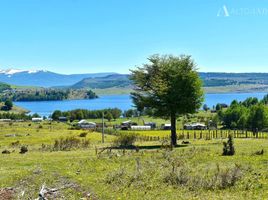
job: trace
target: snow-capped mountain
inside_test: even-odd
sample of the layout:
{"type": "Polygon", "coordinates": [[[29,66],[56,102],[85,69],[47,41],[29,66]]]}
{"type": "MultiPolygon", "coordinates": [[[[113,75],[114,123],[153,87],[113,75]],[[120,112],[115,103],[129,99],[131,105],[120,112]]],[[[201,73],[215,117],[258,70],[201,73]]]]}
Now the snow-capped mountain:
{"type": "Polygon", "coordinates": [[[0,68],[0,82],[2,82],[15,85],[26,86],[52,87],[53,86],[65,86],[72,85],[80,81],[85,78],[94,77],[101,77],[109,75],[115,73],[103,73],[81,74],[76,74],[68,75],[60,74],[44,70],[31,70],[9,69],[5,69],[1,70],[0,68]]]}

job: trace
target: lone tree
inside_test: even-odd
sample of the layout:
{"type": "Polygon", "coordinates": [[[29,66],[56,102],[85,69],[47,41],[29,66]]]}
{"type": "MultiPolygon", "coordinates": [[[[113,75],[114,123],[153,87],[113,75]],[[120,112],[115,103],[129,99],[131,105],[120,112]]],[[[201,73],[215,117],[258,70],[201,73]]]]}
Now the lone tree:
{"type": "Polygon", "coordinates": [[[8,100],[5,101],[5,106],[8,111],[12,109],[13,105],[13,102],[12,101],[8,99],[8,100]]]}
{"type": "Polygon", "coordinates": [[[138,110],[142,110],[145,108],[153,110],[151,115],[168,119],[170,119],[171,123],[171,145],[177,145],[176,124],[176,118],[181,115],[195,112],[201,107],[203,100],[202,82],[197,71],[195,63],[191,58],[191,56],[183,55],[177,57],[170,55],[158,56],[160,55],[154,55],[148,58],[149,63],[137,68],[136,70],[131,70],[131,75],[130,77],[134,84],[134,90],[131,94],[132,99],[138,110]]]}

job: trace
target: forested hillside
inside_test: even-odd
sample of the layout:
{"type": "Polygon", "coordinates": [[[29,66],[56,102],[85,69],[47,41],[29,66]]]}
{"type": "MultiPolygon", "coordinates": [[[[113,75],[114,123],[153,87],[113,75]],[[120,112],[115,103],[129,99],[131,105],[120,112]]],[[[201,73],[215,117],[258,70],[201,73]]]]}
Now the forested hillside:
{"type": "Polygon", "coordinates": [[[11,89],[11,86],[7,84],[3,83],[0,82],[0,92],[2,92],[6,90],[11,89]]]}
{"type": "Polygon", "coordinates": [[[83,89],[79,90],[65,89],[49,89],[40,88],[36,89],[12,89],[4,91],[0,93],[0,101],[4,101],[8,99],[10,99],[13,101],[44,101],[57,100],[78,99],[91,99],[99,97],[93,92],[94,91],[83,89]]]}

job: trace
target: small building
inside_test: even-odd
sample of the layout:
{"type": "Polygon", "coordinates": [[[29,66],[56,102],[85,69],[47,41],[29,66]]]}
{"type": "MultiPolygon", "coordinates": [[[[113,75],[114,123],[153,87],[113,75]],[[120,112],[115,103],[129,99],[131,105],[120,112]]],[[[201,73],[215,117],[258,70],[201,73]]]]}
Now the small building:
{"type": "Polygon", "coordinates": [[[32,118],[32,122],[42,122],[43,120],[43,118],[32,118]]]}
{"type": "Polygon", "coordinates": [[[63,116],[62,116],[57,119],[61,122],[67,122],[68,120],[68,118],[63,116]]]}
{"type": "Polygon", "coordinates": [[[171,130],[171,124],[162,124],[161,127],[162,130],[171,130]]]}
{"type": "Polygon", "coordinates": [[[132,121],[130,120],[126,121],[125,121],[120,124],[123,126],[128,126],[132,124],[132,121]]]}
{"type": "Polygon", "coordinates": [[[127,120],[129,121],[122,122],[120,128],[121,126],[121,130],[127,130],[131,128],[131,126],[137,126],[138,124],[134,122],[130,121],[132,120],[127,120]]]}
{"type": "Polygon", "coordinates": [[[150,129],[155,129],[156,127],[156,123],[152,122],[145,122],[144,125],[146,126],[150,126],[152,128],[150,129]]]}
{"type": "Polygon", "coordinates": [[[9,119],[0,119],[0,122],[11,122],[13,120],[9,119]]]}
{"type": "Polygon", "coordinates": [[[185,124],[184,127],[185,130],[206,130],[207,128],[207,126],[203,124],[199,123],[193,123],[191,124],[185,124]]]}
{"type": "Polygon", "coordinates": [[[131,126],[131,130],[151,130],[151,126],[131,126]]]}
{"type": "Polygon", "coordinates": [[[96,123],[92,122],[88,122],[87,120],[82,120],[78,122],[78,126],[81,128],[86,129],[95,129],[96,127],[96,123]]]}

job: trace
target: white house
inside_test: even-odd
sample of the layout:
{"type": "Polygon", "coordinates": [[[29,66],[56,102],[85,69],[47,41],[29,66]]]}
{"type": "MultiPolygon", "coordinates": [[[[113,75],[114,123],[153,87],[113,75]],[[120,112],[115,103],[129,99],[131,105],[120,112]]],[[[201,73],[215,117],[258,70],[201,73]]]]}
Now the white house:
{"type": "Polygon", "coordinates": [[[171,130],[171,124],[162,124],[161,127],[163,130],[171,130]]]}
{"type": "Polygon", "coordinates": [[[184,129],[189,130],[203,130],[207,129],[207,126],[203,124],[199,123],[195,123],[191,124],[186,124],[184,125],[184,129]]]}
{"type": "Polygon", "coordinates": [[[151,130],[151,126],[131,126],[131,130],[151,130]]]}
{"type": "Polygon", "coordinates": [[[96,128],[96,123],[92,122],[88,122],[87,120],[82,120],[78,122],[78,126],[81,128],[86,129],[92,129],[96,128]]]}
{"type": "Polygon", "coordinates": [[[0,119],[0,122],[11,122],[13,120],[9,119],[0,119]]]}
{"type": "Polygon", "coordinates": [[[42,122],[43,120],[43,118],[32,118],[32,122],[42,122]]]}

